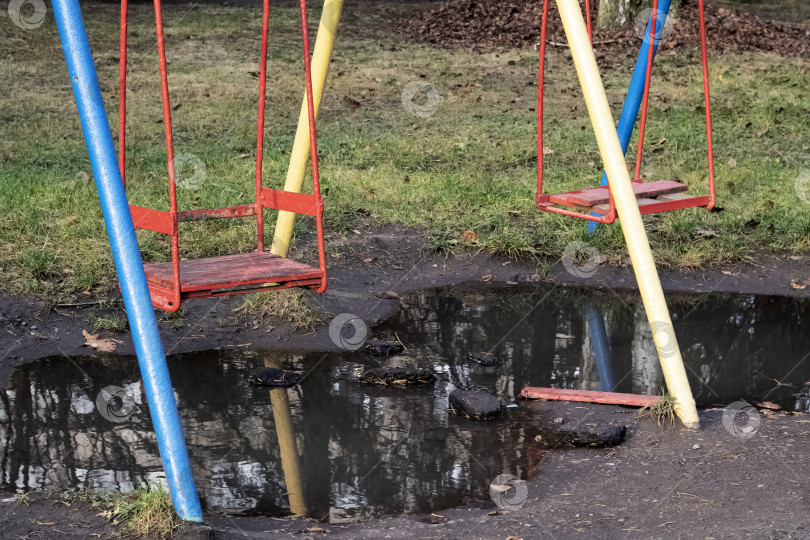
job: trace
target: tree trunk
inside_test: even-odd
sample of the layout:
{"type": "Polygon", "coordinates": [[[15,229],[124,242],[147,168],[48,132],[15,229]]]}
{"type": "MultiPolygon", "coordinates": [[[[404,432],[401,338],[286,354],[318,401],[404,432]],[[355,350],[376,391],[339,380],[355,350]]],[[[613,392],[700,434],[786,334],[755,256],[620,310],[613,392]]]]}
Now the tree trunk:
{"type": "MultiPolygon", "coordinates": [[[[596,24],[598,28],[611,28],[624,26],[633,22],[635,16],[643,10],[652,6],[652,0],[598,0],[598,10],[596,24]]],[[[672,0],[670,11],[670,16],[677,16],[681,4],[681,0],[672,0]]]]}

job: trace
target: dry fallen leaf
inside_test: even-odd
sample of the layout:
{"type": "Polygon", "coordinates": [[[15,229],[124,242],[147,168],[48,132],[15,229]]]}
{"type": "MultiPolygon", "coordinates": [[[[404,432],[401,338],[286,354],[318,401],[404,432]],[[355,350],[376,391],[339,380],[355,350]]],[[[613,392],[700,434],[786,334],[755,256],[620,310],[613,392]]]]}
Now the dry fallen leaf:
{"type": "Polygon", "coordinates": [[[470,230],[465,230],[460,233],[460,240],[464,242],[468,242],[473,243],[478,241],[478,235],[474,232],[470,230]]]}
{"type": "Polygon", "coordinates": [[[778,410],[782,408],[779,404],[769,401],[763,401],[765,402],[760,402],[755,405],[759,408],[766,409],[778,410]]]}
{"type": "Polygon", "coordinates": [[[492,281],[490,280],[494,277],[493,276],[492,274],[488,274],[481,277],[481,280],[487,282],[492,281]]]}
{"type": "Polygon", "coordinates": [[[549,155],[554,153],[554,150],[551,149],[547,147],[544,147],[543,150],[543,154],[545,155],[549,155]]]}
{"type": "Polygon", "coordinates": [[[110,339],[98,339],[98,334],[89,334],[86,330],[82,330],[82,333],[85,339],[84,345],[95,349],[101,352],[112,352],[116,350],[116,345],[114,341],[110,339]]]}
{"type": "Polygon", "coordinates": [[[702,236],[706,238],[719,237],[719,236],[716,232],[716,231],[711,230],[699,229],[695,232],[700,236],[702,236]]]}
{"type": "Polygon", "coordinates": [[[387,292],[383,292],[375,294],[376,297],[382,299],[386,299],[391,300],[400,299],[400,297],[396,292],[390,291],[385,291],[387,292]]]}
{"type": "Polygon", "coordinates": [[[791,280],[790,284],[792,288],[800,290],[806,289],[807,285],[798,283],[796,280],[791,280]]]}
{"type": "Polygon", "coordinates": [[[364,257],[363,262],[368,263],[372,263],[375,259],[376,258],[365,258],[364,257]]]}

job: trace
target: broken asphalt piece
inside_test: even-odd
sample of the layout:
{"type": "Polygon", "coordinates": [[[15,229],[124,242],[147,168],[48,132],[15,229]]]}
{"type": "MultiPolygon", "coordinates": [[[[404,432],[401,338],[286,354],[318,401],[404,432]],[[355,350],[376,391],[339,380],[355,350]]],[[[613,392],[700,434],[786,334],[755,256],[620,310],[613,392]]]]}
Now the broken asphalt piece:
{"type": "Polygon", "coordinates": [[[361,383],[368,384],[394,386],[401,386],[419,384],[426,384],[434,382],[436,378],[433,372],[426,369],[420,368],[387,368],[381,367],[367,370],[359,379],[361,383]]]}
{"type": "Polygon", "coordinates": [[[626,425],[616,425],[605,423],[593,424],[573,423],[560,425],[553,433],[548,434],[547,439],[554,443],[573,446],[602,447],[609,447],[618,445],[623,442],[626,432],[626,425]]]}
{"type": "Polygon", "coordinates": [[[389,356],[393,354],[398,354],[404,350],[404,346],[399,341],[391,341],[370,339],[366,341],[362,349],[373,355],[380,356],[389,356]]]}
{"type": "Polygon", "coordinates": [[[254,368],[250,373],[250,382],[257,385],[273,387],[291,387],[300,383],[303,378],[300,374],[293,372],[267,367],[254,368]]]}
{"type": "Polygon", "coordinates": [[[457,389],[449,395],[449,408],[452,413],[461,416],[474,420],[489,420],[498,418],[503,415],[505,408],[500,398],[484,392],[472,391],[457,389]]]}
{"type": "Polygon", "coordinates": [[[503,358],[488,352],[475,352],[473,353],[468,353],[466,357],[467,359],[472,360],[482,365],[487,366],[499,365],[503,362],[503,358]]]}

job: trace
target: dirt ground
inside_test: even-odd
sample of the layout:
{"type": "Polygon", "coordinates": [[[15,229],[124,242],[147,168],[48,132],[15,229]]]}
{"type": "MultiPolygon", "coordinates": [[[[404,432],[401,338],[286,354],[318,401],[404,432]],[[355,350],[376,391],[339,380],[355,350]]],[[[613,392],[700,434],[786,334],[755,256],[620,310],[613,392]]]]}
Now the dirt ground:
{"type": "MultiPolygon", "coordinates": [[[[540,452],[536,475],[528,483],[529,497],[521,510],[500,513],[491,501],[459,501],[459,507],[431,516],[403,516],[346,525],[323,524],[311,520],[211,516],[218,538],[500,538],[605,538],[628,537],[738,538],[791,538],[810,533],[808,492],[803,480],[810,472],[808,445],[810,418],[803,414],[762,416],[758,432],[747,440],[735,436],[723,427],[721,410],[702,411],[702,430],[692,433],[676,426],[663,429],[649,419],[639,420],[632,409],[582,404],[533,402],[545,419],[563,418],[566,423],[598,420],[620,422],[628,426],[627,442],[613,449],[571,449],[540,452]]],[[[592,278],[575,278],[558,261],[540,281],[534,263],[506,260],[468,252],[455,256],[422,251],[423,235],[393,226],[379,228],[370,223],[349,237],[333,238],[332,245],[341,262],[330,265],[329,292],[313,299],[332,314],[349,312],[365,319],[371,328],[398,309],[398,301],[377,297],[388,290],[401,294],[421,288],[474,282],[488,288],[538,287],[550,281],[566,286],[633,291],[636,282],[630,267],[602,266],[592,278]]],[[[21,299],[4,297],[0,302],[0,387],[7,388],[12,368],[42,356],[87,354],[92,351],[84,346],[82,308],[60,308],[51,313],[21,299]]],[[[167,354],[249,344],[255,348],[333,350],[326,326],[311,334],[291,334],[282,326],[269,331],[246,324],[221,327],[216,316],[234,309],[234,299],[190,301],[184,324],[176,330],[169,321],[160,324],[167,354]]],[[[669,292],[738,292],[749,294],[808,296],[808,289],[796,290],[789,283],[809,278],[806,257],[765,255],[727,268],[700,271],[663,270],[662,282],[669,292]]],[[[97,510],[81,504],[69,506],[50,499],[33,497],[27,504],[12,501],[13,493],[0,495],[0,529],[4,538],[73,538],[110,537],[116,533],[97,510]]],[[[120,341],[116,353],[133,353],[129,334],[113,336],[120,341]]]]}

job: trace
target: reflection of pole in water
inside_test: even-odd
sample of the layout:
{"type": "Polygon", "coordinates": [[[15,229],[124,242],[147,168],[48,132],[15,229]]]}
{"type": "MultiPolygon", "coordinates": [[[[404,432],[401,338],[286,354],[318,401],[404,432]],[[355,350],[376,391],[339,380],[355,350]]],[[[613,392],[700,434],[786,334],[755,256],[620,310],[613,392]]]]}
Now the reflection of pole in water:
{"type": "MultiPolygon", "coordinates": [[[[294,432],[287,389],[283,388],[270,389],[270,395],[276,432],[280,448],[280,453],[291,513],[297,516],[303,516],[307,514],[299,455],[294,432]]],[[[266,358],[264,362],[266,367],[278,368],[280,363],[274,358],[266,358]]]]}
{"type": "Polygon", "coordinates": [[[639,303],[636,307],[634,319],[634,332],[632,344],[632,375],[633,393],[649,395],[657,395],[664,387],[664,383],[657,351],[650,326],[643,306],[639,303]]]}
{"type": "Polygon", "coordinates": [[[585,306],[588,334],[594,353],[602,391],[615,391],[616,385],[613,373],[610,350],[603,313],[597,304],[588,301],[585,306]]]}

